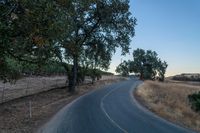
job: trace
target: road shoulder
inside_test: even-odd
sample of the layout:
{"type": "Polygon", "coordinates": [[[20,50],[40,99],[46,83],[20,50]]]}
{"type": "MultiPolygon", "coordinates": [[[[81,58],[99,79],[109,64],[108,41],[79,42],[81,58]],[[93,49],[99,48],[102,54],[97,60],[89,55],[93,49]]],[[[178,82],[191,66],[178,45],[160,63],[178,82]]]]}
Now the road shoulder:
{"type": "Polygon", "coordinates": [[[166,120],[182,127],[188,128],[193,130],[196,131],[200,131],[200,126],[199,121],[200,115],[194,112],[190,109],[190,106],[187,100],[187,95],[192,92],[199,89],[197,86],[186,86],[181,84],[161,83],[150,81],[146,81],[136,89],[133,94],[134,96],[141,105],[158,116],[165,119],[166,120]]]}
{"type": "Polygon", "coordinates": [[[29,96],[13,100],[0,105],[0,128],[1,132],[6,133],[8,132],[13,133],[11,132],[20,133],[35,132],[43,125],[48,121],[62,108],[74,100],[83,95],[93,90],[103,87],[103,86],[124,80],[125,79],[113,79],[111,80],[103,80],[99,81],[94,84],[90,84],[82,85],[77,87],[77,90],[79,90],[79,93],[72,95],[71,94],[67,92],[67,88],[59,88],[44,92],[29,96]]]}

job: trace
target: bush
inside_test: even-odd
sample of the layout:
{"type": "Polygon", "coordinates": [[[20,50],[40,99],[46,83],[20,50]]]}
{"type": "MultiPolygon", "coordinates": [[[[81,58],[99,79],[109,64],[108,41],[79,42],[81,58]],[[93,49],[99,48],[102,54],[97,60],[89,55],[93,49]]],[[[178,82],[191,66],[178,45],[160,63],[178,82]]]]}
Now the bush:
{"type": "Polygon", "coordinates": [[[188,95],[189,102],[191,103],[191,107],[194,111],[199,112],[200,110],[200,91],[199,93],[195,93],[190,95],[188,95]]]}

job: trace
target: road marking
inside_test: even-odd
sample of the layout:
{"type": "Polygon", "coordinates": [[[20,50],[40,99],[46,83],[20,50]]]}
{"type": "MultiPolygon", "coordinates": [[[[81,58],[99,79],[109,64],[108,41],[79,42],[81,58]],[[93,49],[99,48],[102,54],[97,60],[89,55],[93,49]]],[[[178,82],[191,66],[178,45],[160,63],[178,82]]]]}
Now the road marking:
{"type": "Polygon", "coordinates": [[[100,105],[102,110],[106,116],[111,122],[111,123],[122,131],[122,132],[127,133],[129,132],[127,131],[121,127],[120,126],[120,125],[115,122],[109,115],[106,111],[104,107],[104,103],[103,102],[106,97],[116,90],[117,89],[114,89],[112,90],[105,95],[101,100],[101,104],[100,105]]]}

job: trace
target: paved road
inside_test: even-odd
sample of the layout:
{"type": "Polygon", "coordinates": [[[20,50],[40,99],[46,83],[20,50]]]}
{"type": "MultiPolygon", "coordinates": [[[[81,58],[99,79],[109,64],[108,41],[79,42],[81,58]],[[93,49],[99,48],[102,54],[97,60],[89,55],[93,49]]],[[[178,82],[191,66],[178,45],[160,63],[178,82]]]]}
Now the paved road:
{"type": "Polygon", "coordinates": [[[139,84],[142,82],[135,80],[128,80],[130,81],[125,81],[108,86],[88,94],[80,98],[64,108],[48,123],[38,131],[45,133],[192,133],[194,132],[180,127],[170,123],[158,117],[145,109],[136,101],[132,95],[132,90],[139,84]]]}

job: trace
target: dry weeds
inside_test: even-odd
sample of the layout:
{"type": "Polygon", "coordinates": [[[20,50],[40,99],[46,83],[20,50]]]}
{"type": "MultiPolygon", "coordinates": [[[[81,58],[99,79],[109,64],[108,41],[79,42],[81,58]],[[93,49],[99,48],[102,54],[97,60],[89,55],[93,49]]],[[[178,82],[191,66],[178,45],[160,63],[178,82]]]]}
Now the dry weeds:
{"type": "Polygon", "coordinates": [[[26,96],[35,94],[40,92],[47,91],[51,89],[58,88],[66,86],[66,82],[67,78],[66,76],[55,76],[45,77],[37,76],[39,77],[33,76],[31,77],[25,77],[18,80],[17,81],[15,84],[7,83],[4,84],[1,80],[0,83],[0,103],[6,102],[14,99],[26,96]]]}
{"type": "Polygon", "coordinates": [[[138,100],[142,103],[148,108],[160,116],[163,117],[168,120],[178,124],[195,130],[200,131],[200,114],[195,112],[191,110],[189,102],[187,96],[190,94],[200,91],[200,86],[190,83],[189,84],[183,83],[177,82],[179,83],[170,82],[170,81],[163,83],[151,81],[146,81],[141,85],[139,86],[135,94],[138,100]]]}
{"type": "Polygon", "coordinates": [[[31,133],[35,132],[38,128],[51,118],[57,111],[70,102],[80,96],[90,91],[112,83],[117,82],[125,79],[115,78],[114,79],[100,80],[93,84],[84,84],[77,87],[78,93],[72,95],[68,92],[66,86],[65,88],[61,88],[55,89],[24,97],[20,98],[1,104],[0,105],[0,133],[31,133]],[[31,119],[30,116],[30,100],[31,102],[31,119]]]}
{"type": "MultiPolygon", "coordinates": [[[[17,81],[15,84],[8,83],[4,84],[1,80],[0,83],[0,103],[7,102],[14,99],[26,96],[31,95],[45,91],[46,91],[57,88],[65,87],[68,81],[66,76],[53,76],[47,77],[37,76],[33,76],[31,77],[25,77],[18,80],[17,81]]],[[[100,80],[110,80],[118,78],[117,76],[106,76],[104,74],[100,80]]],[[[84,84],[86,83],[90,83],[92,82],[91,78],[87,77],[86,78],[84,84]]]]}

